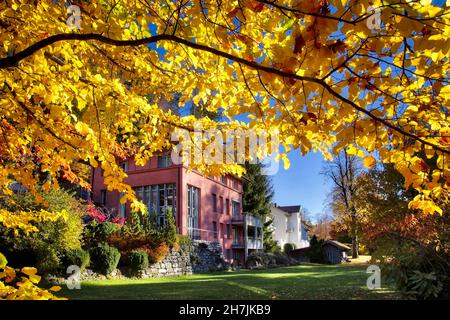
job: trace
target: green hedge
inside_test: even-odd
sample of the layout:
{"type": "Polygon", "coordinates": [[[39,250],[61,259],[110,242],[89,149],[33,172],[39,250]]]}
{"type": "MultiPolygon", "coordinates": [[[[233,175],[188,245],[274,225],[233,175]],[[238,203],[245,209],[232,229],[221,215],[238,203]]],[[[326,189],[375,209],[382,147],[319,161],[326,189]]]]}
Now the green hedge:
{"type": "Polygon", "coordinates": [[[149,265],[149,261],[148,254],[145,252],[141,250],[134,250],[136,251],[131,251],[127,256],[126,261],[126,265],[130,267],[133,271],[140,271],[146,269],[149,265]]]}
{"type": "Polygon", "coordinates": [[[67,252],[65,257],[67,266],[71,265],[75,265],[79,266],[82,271],[86,269],[87,265],[88,267],[90,263],[90,256],[89,252],[82,249],[78,249],[74,250],[71,250],[67,252]]]}
{"type": "Polygon", "coordinates": [[[120,259],[121,254],[117,248],[112,247],[105,243],[101,243],[93,248],[90,253],[92,265],[94,271],[108,275],[116,269],[120,259]]]}

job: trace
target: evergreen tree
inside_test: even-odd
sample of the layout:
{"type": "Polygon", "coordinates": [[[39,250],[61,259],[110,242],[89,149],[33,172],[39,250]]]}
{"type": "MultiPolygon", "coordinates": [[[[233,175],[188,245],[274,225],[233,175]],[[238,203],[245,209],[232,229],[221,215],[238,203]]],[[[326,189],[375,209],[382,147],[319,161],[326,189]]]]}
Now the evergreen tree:
{"type": "Polygon", "coordinates": [[[272,239],[271,221],[266,219],[270,212],[271,203],[274,193],[271,181],[267,176],[262,174],[263,164],[259,163],[255,164],[246,163],[245,166],[247,172],[245,176],[243,199],[243,208],[244,212],[248,212],[260,217],[264,222],[263,229],[264,247],[266,251],[276,251],[278,247],[277,242],[272,239]]]}

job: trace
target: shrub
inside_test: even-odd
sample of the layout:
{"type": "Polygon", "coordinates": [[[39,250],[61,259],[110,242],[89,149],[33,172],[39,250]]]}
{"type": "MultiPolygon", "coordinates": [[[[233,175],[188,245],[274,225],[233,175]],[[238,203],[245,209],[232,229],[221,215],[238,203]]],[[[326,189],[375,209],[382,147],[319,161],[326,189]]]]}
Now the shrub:
{"type": "Polygon", "coordinates": [[[82,271],[86,269],[90,262],[90,255],[88,251],[81,249],[74,249],[76,250],[71,250],[67,252],[66,251],[65,259],[68,267],[70,265],[75,265],[79,266],[82,271]]]}
{"type": "Polygon", "coordinates": [[[110,209],[103,207],[99,207],[95,206],[92,202],[89,202],[86,211],[88,220],[98,222],[98,223],[111,222],[119,225],[123,225],[125,221],[125,218],[118,217],[114,212],[112,209],[110,209]]]}
{"type": "Polygon", "coordinates": [[[190,251],[190,246],[191,248],[192,240],[188,237],[190,236],[182,235],[177,235],[177,239],[175,249],[176,249],[182,252],[186,252],[190,251]]]}
{"type": "Polygon", "coordinates": [[[115,270],[119,262],[121,254],[117,248],[112,247],[105,243],[101,243],[93,248],[90,253],[91,259],[93,266],[94,271],[102,273],[106,275],[110,274],[111,272],[115,270]]]}
{"type": "Polygon", "coordinates": [[[145,251],[141,250],[135,250],[130,252],[127,256],[126,261],[126,265],[127,265],[134,271],[139,271],[143,270],[147,268],[149,264],[149,260],[148,255],[145,251]]]}
{"type": "Polygon", "coordinates": [[[98,243],[107,241],[106,239],[120,230],[121,226],[117,224],[110,222],[96,223],[98,222],[94,221],[84,227],[84,240],[88,246],[94,246],[98,243]]]}
{"type": "Polygon", "coordinates": [[[326,263],[325,252],[323,248],[323,245],[324,241],[322,240],[318,240],[315,234],[311,239],[310,242],[310,246],[308,252],[307,250],[307,255],[312,263],[326,263]]]}
{"type": "Polygon", "coordinates": [[[283,252],[287,254],[289,254],[291,251],[296,249],[296,247],[294,243],[285,243],[283,247],[283,252]]]}
{"type": "Polygon", "coordinates": [[[258,268],[265,268],[292,265],[296,263],[291,259],[284,253],[280,253],[276,254],[264,252],[253,252],[249,254],[246,263],[246,267],[251,269],[258,268]]]}
{"type": "Polygon", "coordinates": [[[160,244],[154,247],[147,246],[142,249],[148,254],[149,262],[152,263],[157,263],[161,261],[169,254],[170,250],[170,249],[167,244],[163,243],[160,243],[160,244]]]}
{"type": "MultiPolygon", "coordinates": [[[[86,206],[82,204],[79,200],[75,198],[73,192],[71,192],[61,189],[42,193],[43,199],[39,204],[31,193],[26,192],[22,194],[14,194],[9,199],[1,201],[1,206],[13,212],[21,210],[28,211],[36,211],[44,209],[50,212],[58,212],[65,210],[69,213],[67,219],[61,218],[53,222],[46,221],[35,223],[35,226],[39,229],[39,233],[21,234],[12,238],[6,230],[0,234],[0,247],[7,247],[10,258],[16,256],[21,260],[24,256],[21,252],[27,253],[28,259],[36,261],[32,264],[37,266],[41,273],[57,272],[62,271],[63,259],[67,250],[76,250],[81,248],[82,230],[82,218],[85,213],[86,206]]],[[[24,265],[32,265],[27,263],[24,265]]]]}
{"type": "Polygon", "coordinates": [[[176,224],[175,218],[172,212],[173,211],[169,209],[166,214],[166,224],[164,230],[164,240],[169,247],[173,247],[176,243],[177,239],[177,235],[176,224]]]}

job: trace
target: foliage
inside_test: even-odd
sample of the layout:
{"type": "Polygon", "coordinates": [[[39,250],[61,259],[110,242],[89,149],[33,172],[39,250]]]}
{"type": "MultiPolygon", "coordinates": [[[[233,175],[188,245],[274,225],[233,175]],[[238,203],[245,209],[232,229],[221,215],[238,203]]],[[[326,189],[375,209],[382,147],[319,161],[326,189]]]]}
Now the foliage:
{"type": "Polygon", "coordinates": [[[129,253],[126,257],[126,264],[130,267],[131,267],[133,271],[138,271],[143,270],[147,268],[149,264],[149,260],[148,256],[146,252],[141,250],[134,250],[129,253]]]}
{"type": "Polygon", "coordinates": [[[17,234],[11,238],[11,230],[3,230],[0,234],[0,244],[10,257],[10,263],[17,266],[23,263],[28,264],[35,263],[40,271],[44,273],[53,272],[58,272],[62,266],[61,260],[67,250],[81,249],[82,227],[82,217],[85,212],[85,208],[73,195],[73,193],[62,190],[52,191],[43,193],[42,203],[38,203],[33,195],[27,192],[20,194],[15,194],[3,202],[3,206],[13,211],[17,211],[12,215],[23,215],[23,210],[32,210],[32,212],[46,212],[45,215],[57,217],[50,220],[37,220],[31,223],[39,232],[17,234]]]}
{"type": "Polygon", "coordinates": [[[330,195],[329,204],[334,214],[334,221],[338,223],[345,228],[351,237],[352,247],[352,257],[357,258],[359,254],[359,238],[361,219],[361,215],[358,211],[355,202],[356,195],[359,191],[363,193],[364,189],[358,190],[359,185],[357,179],[362,170],[362,165],[359,158],[350,154],[346,147],[342,152],[334,158],[332,162],[327,163],[321,173],[326,176],[332,183],[332,190],[330,195]]]}
{"type": "Polygon", "coordinates": [[[147,246],[143,246],[142,248],[148,255],[150,263],[157,263],[162,261],[170,252],[170,247],[165,243],[161,243],[153,247],[147,246]]]}
{"type": "MultiPolygon", "coordinates": [[[[51,291],[55,292],[60,290],[60,287],[54,286],[47,290],[37,287],[37,283],[39,283],[41,278],[37,274],[36,268],[30,267],[22,267],[22,269],[15,269],[9,266],[6,258],[0,251],[0,299],[16,300],[31,299],[35,300],[56,299],[62,299],[53,295],[51,291]],[[24,275],[17,279],[17,271],[20,271],[24,275]]],[[[19,219],[13,220],[13,223],[8,223],[8,219],[6,219],[1,221],[4,226],[8,228],[12,228],[20,230],[16,234],[21,231],[27,234],[31,232],[35,232],[35,226],[30,223],[30,221],[35,221],[37,217],[39,221],[46,221],[59,218],[60,214],[54,212],[54,215],[48,214],[43,215],[33,214],[22,217],[23,212],[19,212],[17,216],[19,219]],[[20,221],[20,223],[16,223],[16,221],[20,221]]]]}
{"type": "Polygon", "coordinates": [[[174,215],[171,210],[167,210],[166,215],[166,224],[164,227],[164,240],[165,242],[169,247],[173,247],[176,243],[177,239],[177,234],[176,223],[174,215]]]}
{"type": "Polygon", "coordinates": [[[0,300],[6,299],[7,300],[59,300],[64,299],[54,296],[53,292],[59,291],[61,287],[54,286],[47,290],[35,286],[40,282],[41,278],[37,273],[37,269],[32,267],[24,267],[20,269],[15,269],[8,266],[6,258],[1,252],[0,255],[0,300]]]}
{"type": "Polygon", "coordinates": [[[87,212],[87,216],[98,223],[111,222],[119,225],[123,225],[125,222],[125,218],[123,218],[119,217],[112,212],[112,210],[105,208],[101,208],[96,206],[91,202],[89,202],[86,210],[87,212]]]}
{"type": "Polygon", "coordinates": [[[107,238],[116,233],[121,229],[120,225],[115,223],[109,222],[97,223],[95,220],[90,223],[84,226],[84,239],[87,246],[93,246],[100,242],[103,242],[107,240],[107,238]]]}
{"type": "Polygon", "coordinates": [[[412,208],[407,204],[418,194],[414,189],[404,189],[404,178],[391,164],[373,169],[359,178],[359,182],[366,191],[358,197],[359,210],[364,212],[363,239],[372,254],[374,260],[383,267],[383,274],[388,278],[394,280],[398,288],[406,297],[420,299],[448,298],[448,292],[450,292],[450,280],[448,274],[450,267],[450,204],[445,196],[440,202],[440,206],[443,210],[443,215],[431,216],[412,208]]]}
{"type": "Polygon", "coordinates": [[[296,249],[296,245],[293,243],[285,243],[283,247],[283,251],[284,253],[289,254],[291,251],[296,249]]]}
{"type": "MultiPolygon", "coordinates": [[[[252,163],[246,162],[245,165],[246,172],[245,176],[246,180],[243,186],[243,211],[251,213],[260,217],[264,221],[271,211],[271,203],[274,193],[271,181],[267,175],[265,175],[263,171],[265,168],[262,163],[252,163]]],[[[271,221],[266,221],[263,225],[263,240],[264,250],[270,252],[277,250],[277,243],[272,236],[273,231],[271,227],[271,221]]]]}
{"type": "MultiPolygon", "coordinates": [[[[131,201],[134,208],[142,207],[131,187],[124,182],[126,175],[116,161],[132,155],[141,166],[155,153],[172,145],[166,139],[177,128],[193,130],[195,121],[199,119],[204,130],[221,128],[225,123],[231,129],[243,128],[278,132],[280,142],[285,150],[298,149],[304,154],[317,149],[328,159],[346,147],[349,153],[363,159],[364,165],[373,166],[376,161],[393,163],[406,179],[405,184],[416,189],[421,194],[410,203],[428,213],[441,212],[435,201],[449,186],[449,125],[447,117],[449,97],[448,74],[448,47],[449,4],[436,5],[431,1],[404,1],[393,6],[380,0],[344,1],[245,1],[238,5],[234,2],[195,2],[184,3],[156,1],[151,4],[129,0],[114,4],[104,1],[76,3],[83,8],[79,28],[75,33],[67,22],[66,3],[47,0],[27,3],[11,0],[0,4],[0,19],[2,23],[0,58],[1,97],[0,101],[1,143],[0,185],[7,191],[9,183],[15,180],[35,192],[35,181],[47,176],[46,187],[57,184],[58,177],[88,188],[89,182],[74,169],[81,161],[103,169],[106,187],[125,193],[122,201],[131,201]],[[182,117],[161,107],[162,101],[172,101],[175,95],[178,106],[204,103],[209,112],[221,110],[227,122],[219,122],[208,118],[182,117]],[[379,8],[383,23],[378,30],[368,28],[368,8],[379,8]],[[420,150],[437,159],[438,167],[430,168],[415,154],[420,150]],[[236,115],[250,115],[250,122],[234,120],[236,115]],[[27,21],[25,28],[16,21],[27,21]]],[[[203,162],[189,164],[202,172],[213,175],[244,174],[242,167],[234,164],[211,164],[203,162]]],[[[287,153],[277,155],[289,167],[287,153]]],[[[263,151],[256,154],[262,159],[263,151]]]]}
{"type": "Polygon", "coordinates": [[[325,254],[323,247],[324,240],[322,239],[318,240],[316,236],[314,235],[313,235],[310,241],[310,245],[308,251],[307,249],[307,254],[310,260],[310,262],[317,263],[326,263],[325,254]]]}
{"type": "Polygon", "coordinates": [[[249,254],[245,263],[246,267],[251,269],[258,268],[268,268],[282,266],[286,266],[293,265],[297,264],[297,262],[284,253],[272,253],[255,251],[249,254]]]}
{"type": "Polygon", "coordinates": [[[88,251],[81,249],[73,249],[75,250],[70,250],[66,252],[65,256],[65,260],[67,264],[67,266],[71,265],[75,265],[80,267],[81,271],[84,271],[89,264],[90,264],[90,255],[88,251]]]}
{"type": "Polygon", "coordinates": [[[177,249],[181,251],[182,252],[186,252],[190,251],[191,246],[192,242],[191,238],[189,236],[185,235],[178,234],[177,237],[176,245],[177,249]]]}
{"type": "Polygon", "coordinates": [[[94,272],[95,271],[108,275],[116,269],[120,259],[121,255],[118,249],[110,246],[105,243],[100,243],[90,251],[91,261],[94,272]]]}

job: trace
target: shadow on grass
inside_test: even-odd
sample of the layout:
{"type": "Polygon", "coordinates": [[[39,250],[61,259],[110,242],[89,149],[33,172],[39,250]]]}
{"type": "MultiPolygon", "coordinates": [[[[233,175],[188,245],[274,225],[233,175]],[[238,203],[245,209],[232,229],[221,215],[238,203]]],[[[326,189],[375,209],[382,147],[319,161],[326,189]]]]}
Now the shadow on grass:
{"type": "Polygon", "coordinates": [[[61,295],[73,299],[241,299],[245,300],[258,299],[385,299],[396,298],[395,293],[388,289],[375,291],[367,290],[366,285],[367,275],[363,266],[339,266],[303,265],[290,267],[262,270],[214,273],[180,277],[132,280],[109,280],[85,282],[80,290],[62,290],[61,295]]]}

